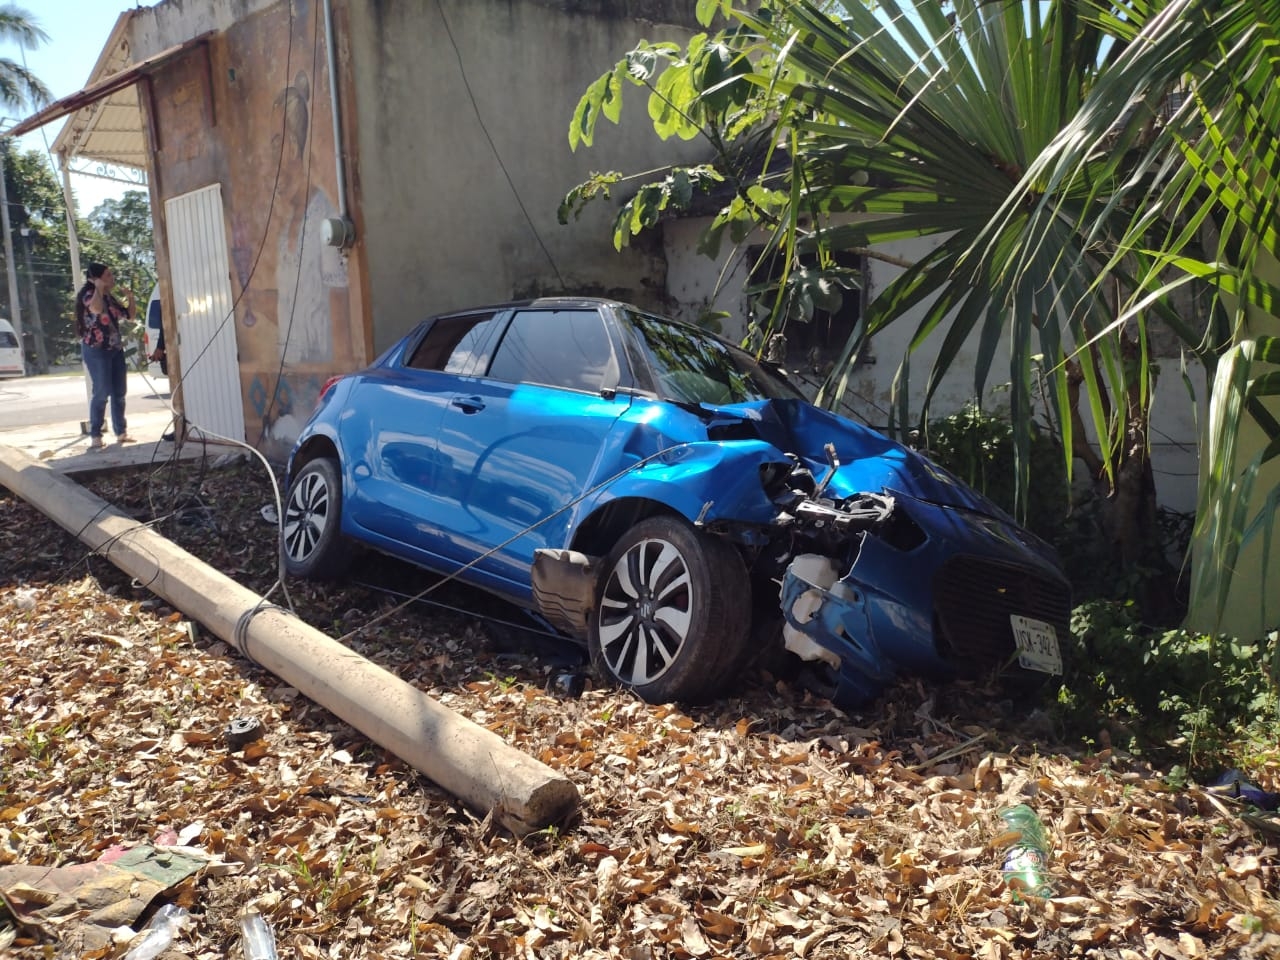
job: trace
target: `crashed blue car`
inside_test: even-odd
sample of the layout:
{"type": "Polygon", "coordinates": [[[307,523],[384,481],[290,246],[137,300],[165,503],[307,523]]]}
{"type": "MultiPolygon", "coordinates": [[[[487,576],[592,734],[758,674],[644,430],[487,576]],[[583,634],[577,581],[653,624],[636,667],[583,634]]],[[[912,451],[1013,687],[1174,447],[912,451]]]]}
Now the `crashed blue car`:
{"type": "Polygon", "coordinates": [[[940,676],[1008,674],[1035,677],[1062,672],[1059,639],[1069,627],[1070,588],[1050,549],[986,499],[925,458],[879,433],[811,405],[780,372],[704,331],[618,302],[581,298],[547,298],[451,313],[425,320],[369,367],[331,382],[291,453],[281,550],[291,576],[340,578],[352,558],[353,541],[487,590],[521,607],[586,647],[597,672],[652,702],[705,700],[724,692],[742,666],[776,643],[797,657],[809,682],[842,706],[865,702],[904,671],[940,676]]]}

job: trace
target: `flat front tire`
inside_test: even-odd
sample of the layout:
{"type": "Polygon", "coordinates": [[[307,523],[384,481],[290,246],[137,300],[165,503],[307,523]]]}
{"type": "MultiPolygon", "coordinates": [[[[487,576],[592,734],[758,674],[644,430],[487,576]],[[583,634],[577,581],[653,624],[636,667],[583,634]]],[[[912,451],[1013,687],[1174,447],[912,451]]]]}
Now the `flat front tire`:
{"type": "Polygon", "coordinates": [[[741,668],[750,628],[750,582],[740,554],[730,543],[699,532],[680,518],[661,516],[648,519],[626,531],[606,560],[588,641],[593,666],[604,677],[631,689],[648,702],[703,701],[724,692],[741,668]]]}
{"type": "Polygon", "coordinates": [[[294,478],[286,497],[283,522],[281,526],[281,549],[286,571],[293,576],[319,580],[335,578],[343,573],[349,564],[351,553],[341,537],[342,485],[337,462],[328,458],[319,458],[306,463],[294,478]]]}

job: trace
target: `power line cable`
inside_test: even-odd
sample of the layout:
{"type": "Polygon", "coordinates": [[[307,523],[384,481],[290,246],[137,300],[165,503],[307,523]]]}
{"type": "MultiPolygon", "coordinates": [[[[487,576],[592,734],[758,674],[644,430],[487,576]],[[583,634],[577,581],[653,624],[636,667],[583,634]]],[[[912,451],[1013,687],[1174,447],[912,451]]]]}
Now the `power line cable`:
{"type": "MultiPolygon", "coordinates": [[[[314,112],[308,102],[307,153],[305,167],[305,187],[302,195],[303,215],[299,230],[297,265],[288,321],[282,343],[277,336],[280,347],[280,359],[274,380],[270,400],[263,412],[260,439],[266,434],[270,418],[279,396],[287,354],[295,317],[306,246],[306,228],[310,218],[311,166],[312,162],[315,122],[314,112]]],[[[316,82],[319,30],[319,19],[317,15],[313,29],[313,51],[309,88],[313,96],[316,88],[316,82]]],[[[328,82],[332,85],[335,81],[331,76],[328,82]]],[[[281,319],[277,316],[277,331],[281,319]]],[[[335,149],[341,149],[340,145],[335,143],[335,149]]],[[[288,108],[286,99],[286,113],[288,108]]]]}
{"type": "Polygon", "coordinates": [[[436,0],[436,5],[448,39],[458,62],[459,74],[481,130],[484,135],[520,209],[528,224],[530,229],[556,275],[562,290],[568,289],[556,263],[533,221],[482,117],[476,98],[469,82],[461,53],[440,0],[436,0]]]}
{"type": "Polygon", "coordinates": [[[621,470],[584,491],[556,510],[522,529],[507,539],[483,553],[397,605],[371,618],[359,627],[350,630],[338,639],[338,643],[344,643],[362,631],[379,623],[415,602],[419,602],[440,588],[534,530],[574,508],[586,498],[612,484],[633,471],[638,469],[678,448],[690,446],[690,442],[682,441],[673,444],[628,465],[621,470]]]}

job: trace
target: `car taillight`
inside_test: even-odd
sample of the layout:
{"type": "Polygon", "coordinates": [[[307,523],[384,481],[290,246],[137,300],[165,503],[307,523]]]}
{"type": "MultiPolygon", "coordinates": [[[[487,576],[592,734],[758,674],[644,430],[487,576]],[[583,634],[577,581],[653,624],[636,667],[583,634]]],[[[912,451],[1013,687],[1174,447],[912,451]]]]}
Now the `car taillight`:
{"type": "Polygon", "coordinates": [[[342,375],[334,375],[327,379],[324,383],[320,391],[316,401],[317,405],[322,401],[330,390],[342,377],[342,375]]]}

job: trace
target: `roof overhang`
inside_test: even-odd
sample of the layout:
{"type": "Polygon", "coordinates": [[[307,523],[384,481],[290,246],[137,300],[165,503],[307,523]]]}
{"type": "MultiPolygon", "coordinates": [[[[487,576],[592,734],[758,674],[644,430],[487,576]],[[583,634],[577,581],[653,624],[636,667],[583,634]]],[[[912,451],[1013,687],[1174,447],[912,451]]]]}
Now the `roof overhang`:
{"type": "Polygon", "coordinates": [[[208,34],[193,38],[135,63],[131,59],[127,30],[133,11],[125,11],[118,19],[85,87],[54,102],[6,132],[7,136],[19,136],[64,117],[69,117],[50,149],[64,162],[80,158],[145,171],[148,166],[148,147],[144,116],[140,104],[137,83],[163,64],[207,41],[208,34]]]}

